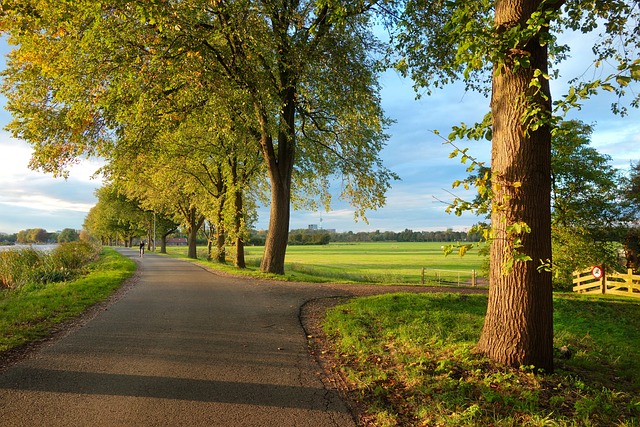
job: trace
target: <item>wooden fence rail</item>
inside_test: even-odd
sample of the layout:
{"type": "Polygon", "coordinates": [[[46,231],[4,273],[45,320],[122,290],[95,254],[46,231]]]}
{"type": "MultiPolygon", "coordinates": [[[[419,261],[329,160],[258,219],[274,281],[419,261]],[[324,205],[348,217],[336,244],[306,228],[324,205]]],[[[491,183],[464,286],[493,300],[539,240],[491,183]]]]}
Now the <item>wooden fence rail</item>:
{"type": "Polygon", "coordinates": [[[613,294],[640,298],[640,274],[633,274],[633,270],[629,269],[626,274],[620,273],[611,273],[607,274],[603,272],[602,277],[598,278],[594,277],[591,269],[584,271],[573,273],[573,291],[582,293],[613,294]]]}
{"type": "Polygon", "coordinates": [[[438,282],[438,284],[445,283],[456,283],[458,286],[463,285],[477,286],[479,279],[478,273],[474,270],[454,270],[436,269],[423,267],[421,276],[422,280],[421,281],[423,285],[428,281],[438,282]]]}

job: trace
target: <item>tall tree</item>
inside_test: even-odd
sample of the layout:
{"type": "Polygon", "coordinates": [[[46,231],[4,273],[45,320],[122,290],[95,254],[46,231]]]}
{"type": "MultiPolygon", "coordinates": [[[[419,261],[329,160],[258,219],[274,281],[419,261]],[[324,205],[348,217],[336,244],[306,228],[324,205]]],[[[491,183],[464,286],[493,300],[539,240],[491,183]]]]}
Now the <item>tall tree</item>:
{"type": "Polygon", "coordinates": [[[202,55],[213,59],[241,89],[249,95],[258,124],[259,146],[263,156],[271,187],[269,230],[261,267],[262,271],[282,274],[287,243],[294,175],[310,167],[317,182],[326,183],[325,178],[334,172],[346,176],[348,183],[342,195],[360,210],[378,207],[384,202],[384,194],[394,175],[381,165],[378,156],[385,138],[382,130],[385,124],[379,104],[374,63],[364,52],[377,46],[368,27],[373,2],[325,2],[280,0],[272,2],[236,2],[220,3],[211,9],[211,18],[199,26],[209,31],[202,35],[204,49],[202,55]],[[327,155],[343,160],[332,164],[313,162],[327,155]],[[339,149],[334,140],[341,140],[339,149]]]}
{"type": "Polygon", "coordinates": [[[106,185],[96,190],[95,193],[98,199],[97,204],[91,209],[86,217],[83,225],[84,229],[88,231],[91,236],[101,240],[104,243],[109,241],[118,240],[123,241],[126,246],[130,246],[132,239],[136,236],[144,235],[145,230],[139,227],[144,215],[144,211],[137,202],[129,199],[120,192],[116,186],[112,185],[106,185]]]}
{"type": "Polygon", "coordinates": [[[383,167],[378,156],[386,137],[382,131],[386,124],[379,103],[374,60],[364,52],[377,46],[369,28],[372,4],[366,1],[346,2],[289,1],[259,2],[240,0],[217,2],[198,0],[177,2],[163,1],[140,4],[84,1],[70,2],[8,1],[3,4],[5,15],[2,28],[19,47],[11,56],[3,85],[14,119],[10,127],[14,134],[34,144],[33,166],[56,172],[83,154],[101,154],[108,159],[114,147],[142,150],[134,141],[154,141],[155,130],[148,123],[183,120],[185,112],[206,104],[212,96],[222,98],[234,90],[245,99],[239,108],[256,135],[251,140],[261,151],[271,185],[271,217],[262,270],[283,274],[290,212],[293,176],[297,164],[312,171],[314,162],[304,157],[307,152],[320,159],[323,153],[336,153],[342,160],[317,171],[317,182],[326,185],[328,176],[336,172],[347,177],[343,196],[356,206],[356,212],[381,206],[393,174],[383,167]],[[299,137],[314,127],[325,137],[309,139],[305,150],[299,137]],[[325,140],[339,140],[343,149],[336,152],[336,145],[325,140]],[[128,133],[126,146],[116,137],[128,133]],[[303,131],[301,117],[307,117],[303,131]]]}
{"type": "Polygon", "coordinates": [[[603,263],[614,268],[617,263],[617,249],[611,242],[621,240],[628,220],[619,185],[623,181],[621,173],[610,165],[611,158],[600,153],[589,144],[593,128],[581,122],[573,120],[563,122],[556,128],[552,142],[552,232],[554,275],[557,284],[566,288],[571,284],[571,275],[577,269],[603,263]]]}
{"type": "Polygon", "coordinates": [[[637,271],[640,267],[640,162],[631,165],[629,175],[623,188],[624,198],[630,208],[631,216],[626,234],[623,241],[625,250],[626,263],[626,267],[637,271]]]}
{"type": "Polygon", "coordinates": [[[600,88],[622,93],[631,80],[639,77],[640,65],[636,55],[638,46],[634,33],[638,20],[637,2],[620,0],[605,3],[594,1],[566,3],[556,0],[505,0],[474,2],[408,0],[405,5],[402,23],[404,31],[395,38],[403,56],[398,61],[399,68],[413,77],[417,85],[433,89],[462,77],[469,88],[485,92],[491,87],[491,119],[472,127],[461,126],[454,130],[450,138],[474,138],[487,137],[492,140],[491,171],[491,281],[488,310],[478,349],[495,360],[510,365],[534,365],[537,369],[553,370],[553,323],[551,274],[538,262],[551,260],[551,133],[554,123],[549,82],[556,74],[549,71],[547,62],[564,58],[569,48],[557,44],[551,26],[564,26],[586,32],[597,28],[599,19],[604,20],[606,36],[593,48],[598,60],[614,59],[620,65],[609,77],[593,82],[580,82],[559,105],[566,111],[600,88]],[[613,46],[616,37],[624,43],[623,50],[613,46]]]}
{"type": "Polygon", "coordinates": [[[78,232],[74,229],[69,228],[65,228],[59,234],[57,239],[58,243],[79,241],[79,236],[78,232]]]}

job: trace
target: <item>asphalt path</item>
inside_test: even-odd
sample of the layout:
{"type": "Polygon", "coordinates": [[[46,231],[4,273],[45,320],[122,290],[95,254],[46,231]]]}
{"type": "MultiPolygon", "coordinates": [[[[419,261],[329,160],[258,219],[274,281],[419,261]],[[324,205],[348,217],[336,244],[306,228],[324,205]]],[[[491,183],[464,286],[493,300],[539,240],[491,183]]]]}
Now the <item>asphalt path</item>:
{"type": "Polygon", "coordinates": [[[141,259],[134,249],[119,249],[121,253],[136,260],[140,266],[134,285],[118,300],[82,326],[38,350],[35,354],[7,369],[0,375],[0,426],[309,426],[356,426],[352,416],[336,391],[323,385],[320,367],[308,351],[308,341],[299,319],[301,305],[312,299],[353,294],[354,286],[274,282],[218,275],[190,262],[149,254],[141,259]]]}

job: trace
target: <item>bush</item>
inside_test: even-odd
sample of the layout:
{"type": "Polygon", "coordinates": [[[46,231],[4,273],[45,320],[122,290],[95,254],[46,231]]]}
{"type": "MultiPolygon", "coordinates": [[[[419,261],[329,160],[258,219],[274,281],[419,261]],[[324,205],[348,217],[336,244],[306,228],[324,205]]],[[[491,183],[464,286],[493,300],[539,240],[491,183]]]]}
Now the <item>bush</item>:
{"type": "Polygon", "coordinates": [[[84,241],[63,243],[57,246],[50,256],[51,258],[51,263],[53,267],[62,270],[81,270],[85,266],[92,261],[97,260],[100,252],[100,247],[84,241]]]}
{"type": "Polygon", "coordinates": [[[0,252],[0,287],[8,289],[17,289],[29,284],[44,284],[65,281],[70,279],[81,273],[85,266],[99,257],[100,247],[87,242],[79,241],[77,242],[63,243],[50,252],[39,251],[32,248],[27,248],[0,252]]]}
{"type": "Polygon", "coordinates": [[[23,248],[25,249],[4,251],[0,253],[0,283],[3,288],[12,289],[18,288],[28,283],[32,280],[32,276],[34,272],[41,268],[45,254],[31,248],[23,248]]]}

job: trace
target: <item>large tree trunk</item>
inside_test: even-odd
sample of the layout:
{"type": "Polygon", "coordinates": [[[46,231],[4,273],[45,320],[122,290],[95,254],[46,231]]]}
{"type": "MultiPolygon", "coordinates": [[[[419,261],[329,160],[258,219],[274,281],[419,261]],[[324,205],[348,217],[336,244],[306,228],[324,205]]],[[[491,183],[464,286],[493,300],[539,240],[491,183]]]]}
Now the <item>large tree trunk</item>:
{"type": "Polygon", "coordinates": [[[220,263],[224,263],[226,262],[225,231],[221,225],[217,225],[215,234],[216,246],[216,262],[220,263]]]}
{"type": "MultiPolygon", "coordinates": [[[[538,270],[540,260],[551,260],[551,225],[550,202],[551,170],[551,135],[549,126],[543,126],[534,131],[528,130],[522,119],[527,105],[537,105],[548,113],[551,109],[548,82],[540,78],[541,92],[535,95],[530,85],[536,68],[547,72],[547,50],[534,39],[522,48],[530,55],[531,67],[514,69],[512,61],[494,68],[491,108],[493,116],[492,172],[493,198],[492,226],[495,234],[491,246],[491,271],[488,309],[478,349],[494,360],[512,366],[531,365],[549,372],[553,370],[553,318],[551,273],[538,270]],[[525,222],[532,231],[517,236],[509,232],[509,226],[525,222]],[[529,256],[533,260],[516,262],[511,269],[505,266],[513,258],[515,250],[529,256]],[[522,248],[514,248],[515,237],[522,238],[522,248]],[[531,98],[526,101],[524,93],[531,98]]],[[[497,2],[495,20],[499,29],[525,22],[539,5],[541,0],[503,0],[497,2]]],[[[524,52],[504,52],[520,56],[524,52]]]]}
{"type": "Polygon", "coordinates": [[[225,246],[226,240],[224,222],[224,214],[223,210],[224,198],[221,196],[216,214],[215,238],[216,246],[216,262],[221,263],[226,263],[226,248],[225,246]]]}
{"type": "Polygon", "coordinates": [[[166,249],[166,245],[167,237],[170,233],[166,233],[161,236],[161,240],[160,253],[165,254],[167,253],[166,249]]]}
{"type": "MultiPolygon", "coordinates": [[[[268,169],[271,186],[271,197],[270,216],[268,234],[266,239],[264,253],[261,264],[261,271],[267,273],[284,274],[284,264],[288,239],[290,216],[291,184],[295,149],[295,100],[296,92],[294,83],[282,92],[283,107],[281,115],[280,131],[278,135],[277,155],[272,140],[268,135],[266,123],[266,114],[261,119],[261,142],[263,154],[268,165],[268,169]]],[[[288,76],[283,76],[281,81],[288,81],[288,76]]]]}
{"type": "Polygon", "coordinates": [[[205,220],[204,216],[198,214],[195,207],[191,207],[189,210],[188,222],[187,226],[188,232],[188,252],[187,257],[193,259],[197,259],[197,233],[200,228],[205,220]]]}
{"type": "Polygon", "coordinates": [[[264,252],[261,264],[261,271],[267,273],[284,274],[284,263],[288,239],[288,232],[290,216],[290,190],[288,186],[284,188],[279,185],[274,185],[272,180],[270,215],[268,233],[266,239],[264,252]]]}
{"type": "Polygon", "coordinates": [[[235,266],[239,268],[246,268],[246,263],[245,258],[243,234],[244,236],[243,223],[243,199],[242,192],[234,186],[234,197],[235,201],[234,228],[236,252],[235,261],[235,266]]]}

